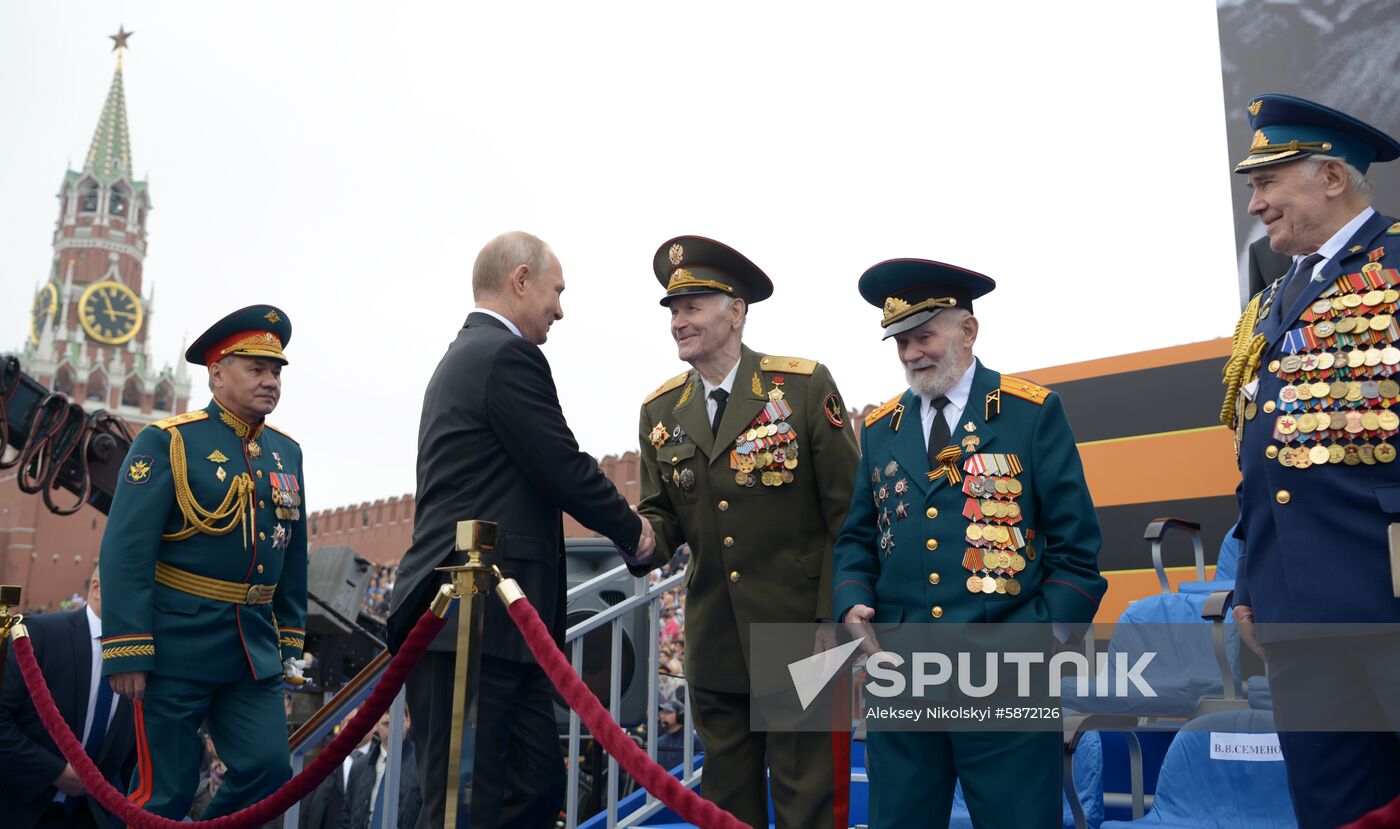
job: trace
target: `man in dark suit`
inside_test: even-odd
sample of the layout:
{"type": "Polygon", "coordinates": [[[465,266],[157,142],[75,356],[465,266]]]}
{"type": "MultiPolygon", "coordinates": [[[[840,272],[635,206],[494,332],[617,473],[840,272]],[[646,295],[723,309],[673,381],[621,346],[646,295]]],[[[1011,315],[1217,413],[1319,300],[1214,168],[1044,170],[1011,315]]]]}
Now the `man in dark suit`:
{"type": "Polygon", "coordinates": [[[346,786],[344,807],[337,829],[378,829],[387,824],[389,813],[397,814],[397,825],[406,829],[413,826],[421,809],[421,793],[414,757],[414,747],[409,735],[410,716],[404,716],[403,737],[400,750],[401,772],[397,804],[386,804],[385,799],[385,781],[389,757],[386,750],[390,744],[391,713],[386,711],[373,729],[371,741],[366,751],[354,760],[346,786]]]}
{"type": "MultiPolygon", "coordinates": [[[[442,582],[433,568],[465,562],[453,552],[457,521],[479,519],[498,523],[496,557],[505,576],[516,579],[561,645],[565,628],[563,510],[630,553],[649,557],[656,543],[650,528],[637,517],[589,455],[581,451],[564,418],[549,366],[540,349],[553,323],[562,318],[563,269],[548,246],[532,235],[516,231],[495,238],[482,249],[472,270],[475,308],[440,362],[426,389],[420,425],[414,541],[400,563],[389,619],[390,646],[397,649],[442,582]]],[[[490,759],[475,766],[471,806],[473,827],[538,827],[551,825],[563,802],[565,779],[553,710],[553,690],[502,605],[487,595],[475,757],[490,759]]],[[[443,825],[456,629],[450,622],[410,676],[406,690],[418,753],[424,807],[417,825],[422,829],[443,825]]]]}
{"type": "MultiPolygon", "coordinates": [[[[117,785],[129,775],[134,742],[131,702],[115,694],[100,673],[101,602],[99,578],[95,570],[89,583],[87,607],[74,611],[26,617],[25,621],[38,662],[62,716],[108,781],[117,785]]],[[[11,653],[0,708],[0,766],[5,770],[0,779],[0,822],[11,829],[47,827],[117,827],[122,825],[89,796],[74,768],[66,762],[40,720],[11,653]]]]}

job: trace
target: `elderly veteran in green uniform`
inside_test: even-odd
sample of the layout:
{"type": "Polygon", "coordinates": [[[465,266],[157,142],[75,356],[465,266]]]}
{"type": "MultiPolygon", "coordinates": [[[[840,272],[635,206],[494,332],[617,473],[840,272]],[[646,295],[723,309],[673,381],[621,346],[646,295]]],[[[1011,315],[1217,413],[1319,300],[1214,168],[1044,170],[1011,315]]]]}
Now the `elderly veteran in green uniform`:
{"type": "Polygon", "coordinates": [[[742,343],[748,307],[772,295],[770,279],[743,255],[718,241],[686,235],[662,244],[654,258],[654,272],[666,291],[660,303],[668,308],[679,355],[692,369],[667,380],[643,401],[640,426],[641,515],[652,523],[657,539],[655,555],[631,568],[639,575],[670,557],[681,544],[689,543],[692,555],[686,578],[686,674],[697,726],[707,751],[702,794],[753,826],[766,827],[768,768],[777,827],[830,828],[847,796],[849,733],[757,733],[750,731],[750,625],[757,623],[808,623],[831,619],[831,550],[849,502],[858,450],[844,403],[827,368],[812,359],[759,354],[742,343]]]}
{"type": "Polygon", "coordinates": [[[184,817],[196,792],[202,744],[196,730],[204,722],[228,771],[204,817],[225,815],[265,798],[290,777],[283,680],[300,681],[307,594],[307,531],[302,496],[302,455],[297,442],[263,422],[278,404],[291,326],[282,310],[259,304],[230,314],[205,332],[186,352],[189,362],[207,366],[213,399],[207,407],[152,423],[138,434],[125,461],[101,546],[101,576],[104,587],[102,666],[115,691],[134,700],[138,760],[129,797],[141,807],[169,818],[184,817]]]}
{"type": "MultiPolygon", "coordinates": [[[[1074,439],[1059,397],[1047,388],[985,368],[972,354],[980,328],[971,303],[996,287],[990,278],[958,267],[920,259],[895,259],[873,266],[859,280],[861,296],[883,310],[884,338],[894,337],[910,388],[869,414],[862,437],[862,456],[850,509],[835,549],[834,610],[855,634],[869,633],[864,623],[1043,623],[1082,628],[1091,622],[1107,585],[1096,565],[1102,537],[1074,439]]],[[[871,827],[948,826],[955,782],[960,778],[972,820],[978,827],[1040,827],[1061,825],[1061,738],[1059,732],[914,732],[870,729],[867,736],[871,827]]]]}

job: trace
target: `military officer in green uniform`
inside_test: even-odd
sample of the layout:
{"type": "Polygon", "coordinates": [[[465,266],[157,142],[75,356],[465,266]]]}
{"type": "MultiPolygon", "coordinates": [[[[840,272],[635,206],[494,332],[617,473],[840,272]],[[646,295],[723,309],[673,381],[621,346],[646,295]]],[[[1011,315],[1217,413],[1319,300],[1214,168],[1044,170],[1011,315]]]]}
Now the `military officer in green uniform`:
{"type": "Polygon", "coordinates": [[[228,772],[204,817],[225,815],[265,798],[290,777],[282,680],[299,681],[305,633],[307,574],[307,538],[300,445],[264,422],[280,398],[280,377],[292,328],[282,310],[259,304],[230,314],[205,332],[186,352],[189,362],[207,366],[213,401],[206,407],[152,423],[138,434],[125,461],[101,546],[101,576],[105,590],[101,666],[116,691],[134,700],[138,762],[129,796],[139,806],[169,818],[183,818],[195,796],[202,746],[196,730],[204,723],[228,772]]]}
{"type": "Polygon", "coordinates": [[[656,529],[656,554],[632,568],[638,575],[668,559],[683,542],[693,552],[686,576],[686,674],[697,727],[707,749],[702,793],[752,826],[766,827],[768,769],[777,826],[798,829],[831,827],[847,792],[849,733],[757,733],[750,731],[750,625],[757,623],[807,623],[831,619],[831,550],[849,503],[858,450],[843,401],[828,369],[811,359],[759,354],[741,343],[748,306],[772,295],[772,283],[760,269],[733,248],[703,237],[683,236],[664,243],[654,257],[654,270],[663,287],[680,358],[693,368],[666,381],[645,399],[640,416],[641,513],[656,529]]]}
{"type": "MultiPolygon", "coordinates": [[[[869,633],[864,623],[1041,623],[1065,636],[1091,622],[1107,585],[1096,565],[1102,537],[1073,436],[1059,397],[1048,389],[988,369],[972,356],[979,329],[971,302],[996,287],[990,278],[955,266],[919,259],[896,259],[873,266],[860,279],[861,296],[882,310],[885,338],[895,337],[910,388],[866,416],[861,459],[850,509],[835,549],[834,611],[856,634],[869,633]]],[[[981,828],[1060,826],[1061,739],[1058,732],[917,732],[871,727],[867,735],[871,827],[948,826],[955,782],[960,779],[973,822],[981,828]]]]}

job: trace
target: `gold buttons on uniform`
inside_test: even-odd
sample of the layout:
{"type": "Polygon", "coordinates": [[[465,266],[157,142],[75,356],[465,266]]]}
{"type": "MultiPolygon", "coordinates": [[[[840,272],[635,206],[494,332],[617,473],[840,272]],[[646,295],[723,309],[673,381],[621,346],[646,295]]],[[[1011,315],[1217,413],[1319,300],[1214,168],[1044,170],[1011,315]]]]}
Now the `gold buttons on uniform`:
{"type": "Polygon", "coordinates": [[[729,573],[729,580],[733,583],[738,583],[741,578],[740,572],[736,570],[729,573]]]}
{"type": "Polygon", "coordinates": [[[1279,448],[1275,446],[1268,446],[1265,451],[1266,457],[1269,459],[1274,459],[1278,456],[1279,452],[1279,448]]]}
{"type": "Polygon", "coordinates": [[[1263,405],[1263,411],[1266,413],[1272,413],[1276,408],[1276,404],[1274,400],[1267,400],[1263,405]]]}
{"type": "Polygon", "coordinates": [[[723,545],[727,548],[734,546],[734,540],[732,536],[726,536],[723,540],[723,545]]]}
{"type": "Polygon", "coordinates": [[[265,508],[265,502],[261,500],[259,500],[259,507],[260,509],[265,508]]]}
{"type": "Polygon", "coordinates": [[[928,519],[935,519],[938,515],[938,510],[933,507],[929,507],[926,511],[926,515],[928,519]]]}
{"type": "Polygon", "coordinates": [[[264,473],[260,469],[256,471],[256,474],[258,478],[262,478],[264,473]]]}
{"type": "Polygon", "coordinates": [[[678,462],[679,461],[679,457],[678,456],[674,456],[670,459],[673,464],[678,462]]]}
{"type": "Polygon", "coordinates": [[[1268,372],[1274,373],[1278,371],[1280,367],[1280,360],[1272,360],[1268,365],[1268,372]]]}
{"type": "Polygon", "coordinates": [[[943,614],[943,610],[941,606],[934,606],[931,610],[931,614],[933,618],[941,618],[943,614]]]}
{"type": "Polygon", "coordinates": [[[938,546],[937,540],[933,538],[929,538],[926,542],[926,548],[930,551],[936,550],[938,546]]]}
{"type": "Polygon", "coordinates": [[[726,500],[720,500],[717,505],[718,509],[721,511],[726,511],[729,507],[729,502],[726,500]]]}
{"type": "Polygon", "coordinates": [[[941,578],[939,573],[935,572],[931,572],[928,578],[930,584],[935,585],[939,584],[941,578]]]}
{"type": "Polygon", "coordinates": [[[264,571],[264,565],[260,564],[257,567],[257,572],[259,573],[263,573],[264,571]]]}
{"type": "Polygon", "coordinates": [[[265,540],[266,538],[265,533],[261,532],[258,533],[259,540],[265,540]]]}
{"type": "Polygon", "coordinates": [[[1278,504],[1286,504],[1290,502],[1291,498],[1291,494],[1286,490],[1278,490],[1275,497],[1278,504]]]}

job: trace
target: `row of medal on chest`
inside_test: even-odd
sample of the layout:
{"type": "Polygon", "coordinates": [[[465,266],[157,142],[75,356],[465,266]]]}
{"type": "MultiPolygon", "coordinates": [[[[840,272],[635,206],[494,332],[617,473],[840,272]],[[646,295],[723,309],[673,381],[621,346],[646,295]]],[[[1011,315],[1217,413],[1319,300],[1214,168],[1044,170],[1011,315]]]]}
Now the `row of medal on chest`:
{"type": "MultiPolygon", "coordinates": [[[[1290,354],[1269,363],[1268,370],[1283,380],[1292,381],[1311,372],[1349,370],[1384,367],[1391,370],[1400,365],[1400,347],[1388,344],[1383,347],[1371,345],[1366,348],[1354,348],[1290,354]]],[[[1382,369],[1380,374],[1387,375],[1393,372],[1382,369]]]]}

